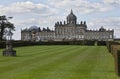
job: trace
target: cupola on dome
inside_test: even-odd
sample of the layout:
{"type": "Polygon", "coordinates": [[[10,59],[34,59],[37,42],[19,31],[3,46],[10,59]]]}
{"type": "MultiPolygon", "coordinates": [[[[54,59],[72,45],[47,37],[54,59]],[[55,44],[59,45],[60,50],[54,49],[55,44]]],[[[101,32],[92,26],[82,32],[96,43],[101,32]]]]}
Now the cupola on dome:
{"type": "Polygon", "coordinates": [[[70,13],[67,17],[67,23],[69,23],[72,24],[70,23],[76,24],[77,17],[75,16],[72,10],[71,11],[70,13]]]}

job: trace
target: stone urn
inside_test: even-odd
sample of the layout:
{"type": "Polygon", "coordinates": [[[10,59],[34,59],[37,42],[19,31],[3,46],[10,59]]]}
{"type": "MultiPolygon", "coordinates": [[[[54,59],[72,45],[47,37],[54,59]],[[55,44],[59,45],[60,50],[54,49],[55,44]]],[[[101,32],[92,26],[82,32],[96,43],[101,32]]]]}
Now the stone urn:
{"type": "Polygon", "coordinates": [[[16,52],[17,51],[13,50],[12,41],[11,40],[7,40],[6,43],[6,48],[3,52],[3,56],[16,56],[16,52]]]}

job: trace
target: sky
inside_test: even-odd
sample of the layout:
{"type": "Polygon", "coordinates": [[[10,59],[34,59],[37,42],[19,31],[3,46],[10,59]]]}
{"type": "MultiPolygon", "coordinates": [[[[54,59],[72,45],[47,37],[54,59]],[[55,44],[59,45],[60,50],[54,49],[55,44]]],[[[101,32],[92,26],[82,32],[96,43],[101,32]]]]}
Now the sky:
{"type": "Polygon", "coordinates": [[[66,21],[66,17],[70,12],[72,8],[73,12],[77,17],[77,23],[79,23],[82,21],[86,21],[88,29],[94,30],[98,29],[102,26],[107,29],[114,29],[114,34],[115,38],[120,38],[120,0],[0,0],[0,16],[5,15],[8,17],[14,17],[8,21],[12,22],[15,26],[15,29],[13,37],[13,39],[20,40],[21,38],[21,29],[29,28],[32,26],[37,26],[42,28],[45,27],[49,27],[50,29],[54,29],[55,22],[60,21],[66,21]]]}

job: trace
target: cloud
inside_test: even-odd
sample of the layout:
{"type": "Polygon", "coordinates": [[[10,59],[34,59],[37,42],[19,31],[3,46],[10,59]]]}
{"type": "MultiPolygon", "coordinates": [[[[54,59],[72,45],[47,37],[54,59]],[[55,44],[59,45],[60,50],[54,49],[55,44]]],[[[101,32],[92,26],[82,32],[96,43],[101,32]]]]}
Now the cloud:
{"type": "Polygon", "coordinates": [[[87,13],[100,12],[104,12],[112,9],[113,8],[109,5],[105,5],[102,3],[96,2],[92,2],[85,0],[48,0],[52,6],[57,7],[59,9],[65,9],[66,10],[73,9],[80,13],[84,13],[82,14],[87,13]]]}
{"type": "Polygon", "coordinates": [[[88,23],[88,28],[91,29],[98,29],[102,26],[108,30],[109,28],[110,30],[114,29],[115,35],[116,36],[120,38],[119,34],[120,36],[120,17],[106,17],[108,18],[103,18],[95,19],[89,22],[88,23]]]}
{"type": "Polygon", "coordinates": [[[41,3],[35,4],[29,1],[25,1],[27,2],[17,2],[13,3],[10,5],[6,6],[0,5],[1,10],[0,8],[0,14],[6,14],[4,15],[9,14],[15,15],[14,14],[16,15],[17,14],[23,14],[21,13],[26,14],[35,14],[43,16],[45,16],[49,15],[54,14],[54,9],[49,7],[48,5],[42,4],[41,3]]]}
{"type": "Polygon", "coordinates": [[[104,0],[102,1],[106,4],[116,4],[114,5],[119,4],[120,4],[120,0],[104,0]]]}
{"type": "Polygon", "coordinates": [[[15,26],[19,27],[18,26],[22,28],[23,28],[26,27],[24,28],[29,27],[33,25],[36,25],[40,27],[47,27],[54,28],[54,26],[55,22],[59,21],[63,21],[66,19],[63,19],[67,17],[66,16],[62,16],[58,15],[60,16],[55,15],[57,16],[52,16],[41,18],[34,18],[36,17],[31,18],[27,18],[22,20],[18,20],[14,19],[10,22],[15,23],[15,26]]]}
{"type": "Polygon", "coordinates": [[[98,19],[95,21],[93,21],[97,24],[95,25],[99,24],[105,26],[110,26],[108,27],[115,28],[120,28],[117,26],[120,26],[120,17],[110,17],[106,18],[102,18],[98,19]],[[112,26],[113,27],[111,27],[111,26],[112,26]]]}
{"type": "Polygon", "coordinates": [[[119,28],[120,24],[120,17],[109,17],[105,18],[100,18],[92,20],[87,24],[91,26],[91,28],[97,28],[103,26],[109,29],[119,29],[120,27],[119,28]]]}
{"type": "Polygon", "coordinates": [[[14,20],[12,21],[16,24],[14,25],[23,26],[28,26],[29,25],[38,24],[37,19],[33,18],[27,18],[29,19],[19,20],[14,20]]]}

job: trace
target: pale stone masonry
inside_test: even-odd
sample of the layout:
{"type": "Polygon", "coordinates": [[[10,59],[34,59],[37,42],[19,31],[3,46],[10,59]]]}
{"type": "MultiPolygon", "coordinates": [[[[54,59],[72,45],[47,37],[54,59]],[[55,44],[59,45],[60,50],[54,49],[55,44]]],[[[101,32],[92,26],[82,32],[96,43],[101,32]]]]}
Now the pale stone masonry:
{"type": "Polygon", "coordinates": [[[60,22],[56,22],[54,28],[55,26],[55,30],[51,30],[47,27],[48,28],[43,28],[43,30],[40,29],[40,27],[34,26],[30,27],[29,29],[25,29],[21,30],[21,40],[30,41],[30,40],[33,41],[56,41],[71,40],[93,40],[106,41],[113,40],[114,38],[114,30],[106,30],[106,29],[102,27],[98,30],[88,30],[87,27],[86,21],[82,21],[77,24],[77,18],[74,14],[72,10],[71,11],[69,15],[68,15],[66,19],[68,20],[63,22],[64,23],[60,22]]]}

